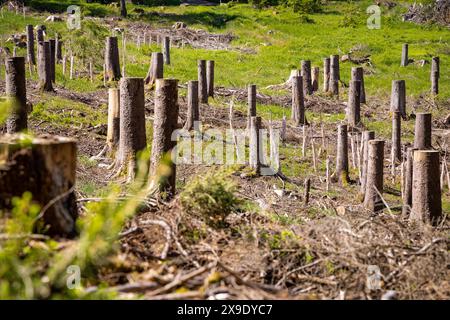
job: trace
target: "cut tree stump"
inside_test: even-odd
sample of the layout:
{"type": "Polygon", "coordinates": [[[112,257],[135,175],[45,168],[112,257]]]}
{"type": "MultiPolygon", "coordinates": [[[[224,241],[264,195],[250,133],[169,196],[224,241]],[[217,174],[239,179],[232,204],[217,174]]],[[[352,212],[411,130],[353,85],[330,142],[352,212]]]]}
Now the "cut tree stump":
{"type": "Polygon", "coordinates": [[[302,60],[301,63],[301,75],[303,78],[303,89],[304,95],[311,95],[313,90],[312,89],[311,69],[311,61],[309,60],[302,60]]]}
{"type": "Polygon", "coordinates": [[[341,123],[338,127],[337,151],[336,164],[336,170],[331,179],[335,182],[339,181],[341,185],[345,185],[349,183],[349,175],[348,152],[348,148],[347,125],[341,123]]]}
{"type": "Polygon", "coordinates": [[[320,71],[319,67],[314,67],[312,70],[312,91],[315,92],[319,90],[319,77],[320,71]]]}
{"type": "Polygon", "coordinates": [[[414,147],[420,150],[431,149],[432,147],[431,143],[432,139],[432,117],[431,113],[416,113],[415,126],[414,143],[414,147]]]}
{"type": "Polygon", "coordinates": [[[56,77],[56,71],[55,67],[56,59],[56,43],[55,39],[49,39],[50,47],[50,64],[51,78],[53,83],[55,83],[56,77]]]}
{"type": "Polygon", "coordinates": [[[47,91],[53,91],[52,79],[51,66],[51,51],[50,44],[47,40],[42,42],[38,42],[38,64],[39,86],[40,90],[47,91]]]}
{"type": "Polygon", "coordinates": [[[402,160],[401,145],[401,119],[400,112],[393,112],[392,123],[392,135],[391,158],[393,162],[392,165],[394,166],[396,162],[401,162],[402,160]]]}
{"type": "Polygon", "coordinates": [[[10,99],[11,105],[10,114],[7,119],[6,124],[7,133],[16,133],[27,129],[27,115],[26,92],[25,63],[25,59],[22,57],[13,57],[11,58],[7,58],[5,62],[6,80],[6,96],[10,99]]]}
{"type": "Polygon", "coordinates": [[[413,173],[413,156],[416,149],[408,146],[406,153],[406,159],[404,171],[403,192],[403,199],[402,213],[405,217],[410,215],[412,204],[412,195],[413,173]]]}
{"type": "Polygon", "coordinates": [[[178,95],[178,80],[174,79],[157,79],[155,93],[154,121],[153,126],[153,136],[150,166],[150,181],[158,185],[159,191],[164,192],[170,197],[174,195],[176,190],[176,165],[173,160],[171,152],[176,146],[176,141],[172,140],[172,135],[178,127],[178,116],[179,112],[178,95]]]}
{"type": "Polygon", "coordinates": [[[206,60],[198,60],[197,66],[198,68],[198,86],[199,102],[202,103],[208,103],[208,92],[207,83],[206,64],[206,60]]]}
{"type": "Polygon", "coordinates": [[[368,158],[367,173],[365,194],[364,201],[364,207],[370,211],[375,212],[383,209],[384,205],[380,195],[383,193],[383,184],[384,152],[384,146],[385,144],[384,140],[375,139],[368,142],[368,158]]]}
{"type": "Polygon", "coordinates": [[[249,166],[255,170],[256,175],[260,174],[262,158],[261,157],[262,150],[261,149],[262,145],[260,132],[261,126],[261,116],[252,116],[250,119],[251,121],[249,137],[249,166]]]}
{"type": "Polygon", "coordinates": [[[184,126],[184,129],[189,131],[190,130],[194,129],[194,128],[196,124],[199,120],[199,113],[198,90],[198,81],[196,80],[192,80],[188,82],[188,90],[187,95],[188,93],[187,117],[186,122],[184,126]]]}
{"type": "Polygon", "coordinates": [[[392,112],[400,112],[401,116],[406,120],[406,89],[405,80],[393,80],[392,83],[391,99],[390,110],[392,112]]]}
{"type": "Polygon", "coordinates": [[[121,77],[119,54],[118,40],[117,37],[107,37],[106,40],[105,61],[106,67],[106,75],[108,81],[118,81],[121,77]]]}
{"type": "Polygon", "coordinates": [[[72,139],[55,136],[32,137],[21,134],[7,135],[0,137],[0,194],[0,209],[11,209],[12,205],[11,201],[13,197],[21,197],[25,191],[31,192],[33,201],[37,202],[41,208],[37,231],[53,235],[72,237],[76,235],[75,222],[78,216],[75,193],[73,189],[75,183],[76,161],[76,142],[72,139]]]}
{"type": "Polygon", "coordinates": [[[28,63],[32,65],[36,65],[35,51],[34,38],[34,34],[33,25],[28,25],[26,26],[27,36],[27,55],[28,63]]]}
{"type": "Polygon", "coordinates": [[[365,190],[367,174],[368,156],[368,142],[371,140],[375,139],[375,132],[373,131],[365,131],[363,132],[362,141],[362,153],[361,174],[361,181],[360,190],[361,194],[365,195],[365,190]]]}
{"type": "Polygon", "coordinates": [[[169,65],[170,65],[170,37],[165,35],[163,45],[163,50],[164,64],[169,65]]]}
{"type": "Polygon", "coordinates": [[[364,82],[364,71],[363,67],[352,67],[351,72],[351,79],[354,80],[359,80],[360,82],[360,103],[366,103],[365,87],[364,82]]]}
{"type": "Polygon", "coordinates": [[[163,70],[164,66],[163,59],[163,54],[160,52],[152,52],[151,58],[151,62],[145,80],[145,84],[149,84],[149,85],[153,86],[156,81],[156,79],[162,79],[163,77],[163,70]]]}
{"type": "Polygon", "coordinates": [[[407,45],[406,43],[402,45],[402,51],[401,60],[401,64],[399,64],[403,67],[405,67],[407,66],[409,62],[408,53],[408,43],[407,45]]]}
{"type": "Polygon", "coordinates": [[[431,90],[432,94],[437,95],[439,92],[439,88],[440,68],[440,61],[439,57],[434,57],[432,58],[431,69],[431,76],[430,74],[431,80],[431,90]]]}
{"type": "Polygon", "coordinates": [[[348,102],[346,110],[346,114],[347,122],[350,126],[356,127],[360,122],[360,99],[361,81],[357,80],[350,80],[350,86],[348,96],[348,102]]]}
{"type": "Polygon", "coordinates": [[[214,78],[215,66],[215,62],[212,60],[208,60],[207,63],[207,88],[208,96],[210,97],[214,97],[214,78]]]}
{"type": "Polygon", "coordinates": [[[247,130],[250,130],[251,122],[251,117],[257,116],[256,115],[256,100],[257,88],[255,84],[252,84],[248,85],[247,106],[247,130]]]}
{"type": "Polygon", "coordinates": [[[440,169],[439,160],[440,156],[439,151],[431,150],[415,150],[413,157],[413,175],[412,198],[412,209],[410,217],[411,221],[426,221],[436,226],[440,221],[442,216],[442,209],[441,188],[439,182],[440,169]]]}
{"type": "Polygon", "coordinates": [[[292,87],[291,118],[296,126],[301,125],[299,124],[305,125],[305,107],[304,103],[303,80],[303,76],[295,76],[291,78],[292,87]]]}
{"type": "Polygon", "coordinates": [[[323,90],[324,92],[328,92],[330,87],[330,58],[324,58],[323,62],[324,66],[324,73],[323,86],[323,90]]]}
{"type": "Polygon", "coordinates": [[[339,55],[331,55],[330,58],[330,82],[329,87],[331,92],[334,96],[338,96],[339,94],[339,82],[340,78],[339,63],[339,55]]]}

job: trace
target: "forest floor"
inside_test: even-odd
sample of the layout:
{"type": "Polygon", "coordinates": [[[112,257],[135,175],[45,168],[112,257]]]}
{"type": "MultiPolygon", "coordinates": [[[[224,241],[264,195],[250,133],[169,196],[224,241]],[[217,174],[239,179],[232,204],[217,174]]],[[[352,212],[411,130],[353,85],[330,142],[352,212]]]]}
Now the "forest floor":
{"type": "MultiPolygon", "coordinates": [[[[449,223],[447,218],[437,227],[411,223],[401,213],[400,167],[391,175],[390,154],[391,116],[389,109],[390,78],[395,74],[407,78],[408,114],[427,110],[433,113],[433,145],[447,155],[450,150],[450,124],[445,122],[450,106],[449,73],[442,76],[442,94],[438,99],[427,94],[429,69],[414,66],[385,73],[392,65],[384,63],[400,52],[383,52],[378,57],[375,50],[373,57],[378,69],[367,77],[368,102],[362,106],[363,124],[355,131],[374,130],[377,137],[386,140],[383,197],[389,207],[375,215],[362,209],[358,180],[358,154],[356,141],[349,155],[351,182],[344,185],[326,183],[326,159],[330,158],[332,171],[336,150],[337,125],[344,120],[349,66],[343,65],[342,95],[337,99],[320,92],[305,98],[309,124],[305,152],[302,156],[303,130],[288,121],[286,139],[280,146],[281,171],[286,179],[274,176],[254,177],[246,166],[182,165],[177,166],[177,196],[169,202],[160,201],[150,209],[139,212],[127,222],[119,236],[119,248],[98,270],[95,278],[85,279],[86,292],[109,290],[119,293],[118,298],[141,297],[151,299],[191,298],[198,299],[378,299],[446,299],[450,297],[448,239],[449,223]],[[201,183],[219,172],[235,184],[236,208],[226,219],[226,227],[213,227],[203,217],[187,213],[181,203],[180,194],[191,185],[201,183]],[[367,285],[373,268],[380,270],[379,288],[371,289],[367,285]],[[311,178],[310,203],[304,204],[304,180],[311,178]]],[[[291,38],[290,31],[274,41],[288,42],[266,53],[257,43],[261,39],[245,42],[257,32],[245,28],[255,20],[245,22],[239,30],[234,22],[217,27],[218,20],[202,26],[202,18],[214,16],[213,9],[205,8],[165,8],[157,15],[172,22],[185,16],[187,23],[209,32],[226,34],[231,31],[240,37],[227,43],[229,50],[198,49],[188,46],[173,49],[172,65],[167,68],[167,75],[180,79],[180,125],[186,118],[185,81],[195,78],[196,57],[216,60],[217,86],[214,99],[200,107],[203,128],[228,129],[230,104],[233,99],[233,124],[235,129],[244,129],[246,124],[246,83],[255,82],[260,86],[257,109],[265,127],[281,128],[284,114],[290,120],[290,90],[281,86],[276,91],[265,87],[286,82],[290,69],[297,68],[300,59],[309,49],[291,38]],[[299,52],[286,53],[286,46],[299,47],[299,52]]],[[[74,137],[78,140],[77,193],[82,221],[87,213],[85,203],[93,199],[106,197],[117,184],[125,195],[127,188],[122,178],[111,180],[109,171],[100,161],[90,159],[104,147],[106,135],[107,92],[99,75],[91,83],[81,69],[74,81],[66,78],[58,65],[55,93],[43,93],[38,91],[35,72],[27,82],[27,97],[33,105],[28,129],[35,134],[52,134],[74,137]]],[[[144,77],[148,67],[148,53],[157,49],[156,45],[136,45],[134,35],[127,46],[127,74],[144,77]]],[[[162,33],[168,30],[167,25],[155,24],[152,13],[149,19],[126,22],[131,35],[139,34],[140,26],[150,23],[151,30],[162,33]]],[[[147,143],[151,146],[153,105],[153,90],[146,88],[147,143]]],[[[402,143],[412,143],[414,134],[414,116],[402,123],[402,143]]],[[[438,29],[423,38],[415,34],[417,44],[449,33],[438,29]]],[[[446,217],[450,210],[450,193],[447,185],[443,191],[443,210],[446,217]]],[[[319,49],[310,51],[312,63],[318,66],[326,55],[319,49]]],[[[95,18],[94,27],[111,28],[111,18],[95,18]]],[[[266,9],[253,13],[268,20],[274,14],[266,9]]],[[[247,20],[251,8],[229,7],[231,12],[245,12],[247,20]]],[[[441,39],[436,50],[448,50],[449,44],[441,39]]],[[[45,19],[45,14],[36,14],[30,19],[34,23],[45,19]]],[[[71,45],[83,47],[83,42],[76,43],[80,35],[74,34],[71,45]]],[[[393,35],[398,33],[396,20],[388,31],[393,35]]],[[[324,47],[323,42],[310,41],[309,46],[324,47]]],[[[335,43],[322,50],[335,53],[335,43]]],[[[257,29],[271,29],[259,20],[257,29]]],[[[443,55],[442,66],[450,63],[448,55],[443,55]]],[[[0,79],[0,94],[4,94],[4,80],[0,79]]],[[[313,19],[321,22],[326,16],[314,15],[313,19]]],[[[412,49],[412,55],[418,55],[421,49],[412,49]]],[[[58,24],[50,33],[64,28],[58,24]]],[[[258,35],[264,38],[268,34],[259,31],[258,35]]],[[[160,10],[144,8],[152,12],[160,10]]]]}

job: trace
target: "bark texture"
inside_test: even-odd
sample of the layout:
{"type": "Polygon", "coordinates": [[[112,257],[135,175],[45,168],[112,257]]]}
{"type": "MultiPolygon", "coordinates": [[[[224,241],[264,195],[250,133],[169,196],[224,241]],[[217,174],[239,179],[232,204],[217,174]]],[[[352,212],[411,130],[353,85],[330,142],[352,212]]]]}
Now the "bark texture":
{"type": "Polygon", "coordinates": [[[368,159],[367,174],[366,187],[364,201],[364,207],[369,210],[375,212],[380,210],[384,208],[380,195],[383,191],[383,174],[384,152],[384,141],[375,139],[368,142],[368,159]]]}
{"type": "Polygon", "coordinates": [[[333,95],[338,96],[339,94],[339,82],[340,78],[339,61],[339,55],[331,55],[330,58],[330,82],[329,86],[330,90],[333,95]]]}
{"type": "Polygon", "coordinates": [[[51,78],[53,83],[55,83],[56,77],[55,62],[56,64],[56,43],[55,39],[51,39],[49,40],[50,46],[50,62],[51,78]]]}
{"type": "Polygon", "coordinates": [[[118,41],[117,37],[107,37],[106,40],[105,62],[106,66],[106,75],[108,81],[118,81],[121,76],[120,66],[119,53],[118,41]]]}
{"type": "Polygon", "coordinates": [[[199,92],[198,91],[199,97],[199,102],[202,103],[208,103],[208,91],[207,84],[206,65],[206,61],[204,60],[198,60],[198,82],[199,82],[198,86],[199,92]]]}
{"type": "Polygon", "coordinates": [[[52,81],[51,68],[51,50],[49,41],[38,42],[38,68],[39,82],[40,80],[39,86],[41,90],[46,91],[53,91],[52,81]]]}
{"type": "Polygon", "coordinates": [[[350,86],[348,96],[348,102],[346,112],[347,110],[347,116],[346,114],[348,124],[352,126],[357,126],[360,122],[360,98],[361,82],[358,80],[350,80],[350,86]]]}
{"type": "Polygon", "coordinates": [[[405,81],[403,80],[393,80],[392,83],[391,99],[391,103],[390,108],[391,112],[400,112],[401,116],[405,119],[406,119],[406,90],[405,81]]]}
{"type": "Polygon", "coordinates": [[[32,25],[28,25],[26,26],[27,38],[27,55],[28,63],[33,64],[31,65],[36,65],[35,51],[34,38],[34,32],[33,27],[32,25]]]}
{"type": "Polygon", "coordinates": [[[10,114],[6,122],[7,133],[15,133],[27,129],[27,116],[26,93],[25,64],[25,59],[22,57],[13,57],[11,58],[7,58],[5,62],[6,80],[6,94],[9,99],[11,99],[11,107],[10,114]]]}
{"type": "Polygon", "coordinates": [[[207,63],[207,88],[208,96],[210,97],[214,97],[214,80],[215,62],[212,60],[208,60],[207,63]]]}
{"type": "Polygon", "coordinates": [[[157,177],[159,177],[158,182],[160,191],[164,191],[170,195],[175,195],[176,175],[176,166],[171,157],[171,151],[176,145],[176,141],[172,141],[172,133],[177,129],[179,108],[178,101],[178,80],[172,79],[159,79],[156,81],[155,102],[155,111],[153,128],[153,138],[151,156],[150,173],[150,177],[153,181],[157,177]],[[171,169],[169,173],[163,173],[166,171],[160,166],[167,166],[171,169]]]}
{"type": "Polygon", "coordinates": [[[352,67],[351,72],[351,79],[354,80],[359,80],[360,82],[360,103],[366,103],[365,87],[364,82],[364,72],[363,67],[352,67]]]}
{"type": "Polygon", "coordinates": [[[311,69],[311,61],[309,60],[302,60],[301,63],[301,75],[303,78],[303,89],[304,95],[311,95],[312,93],[312,88],[311,69]]]}
{"type": "Polygon", "coordinates": [[[432,117],[431,113],[416,113],[415,126],[414,143],[414,147],[420,150],[431,149],[432,147],[431,143],[432,139],[432,117]]]}
{"type": "Polygon", "coordinates": [[[291,78],[292,96],[292,105],[291,116],[293,121],[296,125],[305,124],[305,108],[304,104],[303,85],[303,76],[295,76],[291,78]]]}
{"type": "Polygon", "coordinates": [[[22,196],[25,191],[31,192],[34,201],[38,203],[45,211],[41,209],[43,214],[42,219],[38,220],[36,227],[36,232],[44,232],[48,234],[71,237],[76,235],[75,222],[78,216],[75,193],[73,187],[75,183],[76,161],[76,140],[54,136],[48,136],[40,138],[33,138],[30,143],[24,144],[22,135],[6,135],[0,138],[0,147],[3,151],[0,156],[0,162],[7,164],[0,167],[0,209],[12,209],[11,199],[16,196],[22,196]]]}
{"type": "Polygon", "coordinates": [[[187,117],[186,122],[184,128],[186,130],[190,130],[194,129],[195,122],[200,120],[199,119],[199,113],[198,90],[198,81],[194,80],[192,80],[188,82],[188,102],[187,117]]]}
{"type": "Polygon", "coordinates": [[[442,217],[442,211],[441,188],[439,182],[439,151],[429,150],[418,150],[414,152],[413,169],[412,205],[412,209],[410,219],[414,221],[425,221],[434,225],[438,224],[442,217]]]}

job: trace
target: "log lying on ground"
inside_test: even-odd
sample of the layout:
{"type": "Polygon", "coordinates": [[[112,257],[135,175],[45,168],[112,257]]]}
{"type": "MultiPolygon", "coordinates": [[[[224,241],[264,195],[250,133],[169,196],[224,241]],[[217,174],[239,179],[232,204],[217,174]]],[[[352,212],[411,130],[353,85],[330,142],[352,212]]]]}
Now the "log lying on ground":
{"type": "Polygon", "coordinates": [[[434,225],[438,224],[442,216],[442,209],[441,188],[439,182],[439,151],[431,150],[417,150],[414,152],[413,169],[412,204],[412,209],[410,219],[414,221],[427,221],[434,225]]]}
{"type": "Polygon", "coordinates": [[[6,79],[6,94],[11,103],[11,107],[10,114],[7,119],[6,123],[7,133],[16,133],[21,131],[27,129],[27,116],[26,93],[25,64],[25,59],[22,57],[14,57],[10,58],[7,58],[5,63],[6,79]]]}
{"type": "Polygon", "coordinates": [[[105,59],[106,71],[107,81],[118,81],[121,76],[120,66],[119,53],[118,41],[117,37],[107,37],[106,42],[105,59]]]}
{"type": "Polygon", "coordinates": [[[75,194],[73,187],[75,183],[76,161],[76,140],[55,136],[31,137],[20,134],[12,135],[8,134],[0,137],[0,171],[0,211],[4,209],[8,210],[12,206],[11,201],[12,197],[21,196],[27,191],[31,192],[33,201],[37,202],[41,207],[38,231],[53,235],[67,236],[71,237],[76,235],[75,224],[78,215],[75,194]]]}
{"type": "Polygon", "coordinates": [[[151,62],[145,80],[145,84],[153,85],[156,81],[156,79],[162,79],[163,77],[163,54],[160,52],[152,52],[151,58],[151,62]]]}
{"type": "Polygon", "coordinates": [[[171,156],[171,151],[176,147],[176,141],[172,140],[172,134],[177,129],[178,125],[179,104],[178,103],[178,80],[174,79],[158,79],[156,82],[155,97],[155,105],[153,129],[153,136],[150,167],[150,181],[157,184],[160,191],[164,192],[169,196],[174,196],[176,189],[176,165],[171,156]]]}

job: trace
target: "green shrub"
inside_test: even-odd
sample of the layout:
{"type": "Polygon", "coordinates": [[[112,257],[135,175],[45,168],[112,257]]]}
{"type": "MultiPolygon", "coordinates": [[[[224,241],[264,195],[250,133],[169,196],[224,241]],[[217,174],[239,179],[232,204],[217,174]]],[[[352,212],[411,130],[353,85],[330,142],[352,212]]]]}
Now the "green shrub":
{"type": "Polygon", "coordinates": [[[198,176],[191,182],[187,186],[180,196],[182,206],[186,213],[195,215],[205,220],[205,222],[214,227],[222,227],[226,225],[224,221],[229,214],[238,208],[240,201],[234,194],[236,190],[236,186],[224,172],[213,171],[206,174],[206,176],[198,176]]]}

